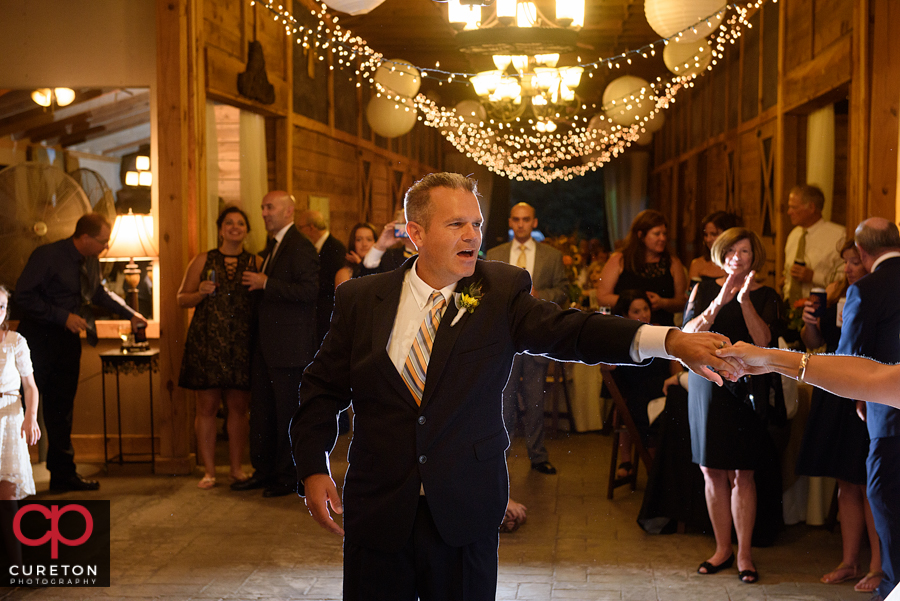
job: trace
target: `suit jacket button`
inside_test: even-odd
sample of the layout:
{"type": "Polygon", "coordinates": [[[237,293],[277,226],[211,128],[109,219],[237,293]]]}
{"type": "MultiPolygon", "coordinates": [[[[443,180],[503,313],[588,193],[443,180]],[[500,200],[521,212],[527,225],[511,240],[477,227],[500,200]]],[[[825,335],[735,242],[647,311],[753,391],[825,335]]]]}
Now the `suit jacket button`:
{"type": "Polygon", "coordinates": [[[417,420],[419,425],[424,425],[426,422],[426,417],[424,416],[419,416],[417,420]]]}
{"type": "Polygon", "coordinates": [[[428,458],[424,455],[420,455],[418,459],[419,463],[422,464],[426,463],[427,459],[428,458]]]}

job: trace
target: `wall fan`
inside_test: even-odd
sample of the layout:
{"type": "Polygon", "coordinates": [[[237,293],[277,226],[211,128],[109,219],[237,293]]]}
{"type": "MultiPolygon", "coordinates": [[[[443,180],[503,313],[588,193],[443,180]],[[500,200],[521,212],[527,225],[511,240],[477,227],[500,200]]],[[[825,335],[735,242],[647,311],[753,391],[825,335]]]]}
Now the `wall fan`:
{"type": "Polygon", "coordinates": [[[105,179],[97,172],[91,169],[85,168],[78,168],[68,174],[81,186],[87,197],[94,213],[99,213],[105,216],[112,225],[115,221],[116,215],[115,200],[113,192],[109,187],[105,179]]]}
{"type": "Polygon", "coordinates": [[[37,246],[65,238],[73,234],[77,220],[85,214],[91,212],[91,204],[84,192],[75,180],[58,167],[32,162],[24,162],[0,170],[0,283],[12,288],[16,283],[30,255],[37,246]]]}

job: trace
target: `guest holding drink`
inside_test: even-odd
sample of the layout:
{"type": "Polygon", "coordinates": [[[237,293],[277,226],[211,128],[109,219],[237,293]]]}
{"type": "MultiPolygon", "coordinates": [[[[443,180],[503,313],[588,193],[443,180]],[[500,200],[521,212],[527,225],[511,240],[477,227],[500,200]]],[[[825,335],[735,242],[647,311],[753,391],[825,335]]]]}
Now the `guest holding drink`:
{"type": "Polygon", "coordinates": [[[346,256],[346,265],[338,271],[335,277],[335,288],[347,280],[360,276],[364,258],[374,245],[378,235],[373,225],[366,222],[361,222],[354,225],[351,230],[348,242],[348,252],[346,256]]]}
{"type": "Polygon", "coordinates": [[[686,283],[683,265],[677,257],[670,255],[667,246],[667,221],[664,215],[655,210],[645,210],[638,214],[633,222],[623,250],[612,254],[603,269],[597,288],[597,299],[601,306],[614,306],[622,290],[643,290],[651,300],[652,324],[674,326],[674,314],[683,308],[686,283]]]}
{"type": "MultiPolygon", "coordinates": [[[[751,554],[751,540],[757,512],[757,495],[754,471],[762,467],[772,442],[766,429],[764,413],[769,407],[770,390],[774,381],[767,376],[746,378],[718,387],[703,379],[689,376],[689,414],[693,461],[699,464],[704,477],[706,501],[716,540],[716,549],[713,555],[698,568],[698,574],[712,574],[731,566],[735,560],[731,539],[732,523],[737,534],[738,548],[736,559],[741,583],[756,583],[759,578],[751,554]]],[[[755,274],[765,263],[765,252],[759,237],[746,228],[731,228],[720,235],[711,248],[712,260],[725,271],[725,276],[700,282],[693,290],[685,312],[685,332],[711,331],[725,335],[733,342],[746,341],[768,346],[773,340],[773,330],[780,318],[781,300],[776,290],[755,282],[755,274]]]]}
{"type": "MultiPolygon", "coordinates": [[[[801,475],[836,478],[837,482],[843,553],[841,564],[820,579],[822,583],[833,584],[861,578],[854,587],[858,592],[873,592],[877,587],[882,577],[879,541],[866,493],[866,461],[869,449],[869,438],[866,425],[857,414],[857,405],[854,401],[837,396],[820,388],[814,388],[812,398],[812,405],[804,434],[797,465],[797,473],[801,475]],[[867,532],[872,552],[867,574],[861,571],[859,559],[863,535],[867,532]]],[[[804,325],[800,336],[809,350],[825,346],[828,353],[835,353],[840,340],[842,323],[840,315],[847,288],[868,273],[852,240],[848,240],[841,249],[845,279],[829,284],[826,290],[828,301],[821,318],[816,315],[817,304],[808,299],[803,314],[804,325]]],[[[863,413],[866,405],[859,403],[863,413]]]]}
{"type": "Polygon", "coordinates": [[[250,230],[248,217],[239,207],[230,206],[221,212],[216,222],[219,233],[219,247],[198,255],[190,262],[177,295],[180,307],[195,309],[187,335],[179,382],[180,387],[197,391],[195,427],[199,460],[206,472],[197,487],[210,490],[216,483],[215,466],[216,416],[220,404],[224,401],[228,409],[227,427],[229,438],[230,475],[233,482],[246,480],[241,463],[248,439],[248,409],[250,397],[250,342],[251,298],[247,287],[242,284],[243,272],[259,270],[259,258],[243,249],[243,244],[250,230]]]}

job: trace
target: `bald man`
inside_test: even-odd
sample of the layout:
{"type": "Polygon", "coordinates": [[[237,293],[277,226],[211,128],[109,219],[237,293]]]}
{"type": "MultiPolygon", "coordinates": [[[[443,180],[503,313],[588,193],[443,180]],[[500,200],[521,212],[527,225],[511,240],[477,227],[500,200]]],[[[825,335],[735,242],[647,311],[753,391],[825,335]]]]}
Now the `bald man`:
{"type": "MultiPolygon", "coordinates": [[[[842,314],[843,322],[837,354],[865,356],[883,363],[895,364],[900,362],[900,272],[900,232],[895,224],[883,218],[874,217],[860,223],[855,232],[855,241],[861,261],[870,273],[848,287],[845,305],[842,314]]],[[[887,598],[900,579],[900,467],[900,409],[867,402],[866,420],[870,441],[867,463],[867,495],[880,541],[883,578],[876,591],[880,598],[887,598]]]]}
{"type": "Polygon", "coordinates": [[[335,297],[335,277],[337,273],[346,263],[347,248],[329,232],[328,223],[320,211],[308,210],[300,214],[297,220],[297,229],[312,242],[318,254],[320,262],[319,291],[316,308],[317,316],[317,344],[320,345],[329,328],[335,297]]]}
{"type": "Polygon", "coordinates": [[[295,202],[292,196],[285,191],[272,191],[264,197],[261,205],[262,215],[269,238],[263,256],[264,262],[260,272],[244,271],[243,282],[254,294],[257,325],[252,363],[251,384],[250,451],[254,474],[247,480],[233,483],[232,490],[247,490],[264,488],[263,497],[283,496],[296,491],[297,485],[289,439],[289,423],[298,406],[298,390],[303,370],[312,359],[317,348],[315,315],[319,284],[319,259],[315,247],[294,225],[295,202]]]}

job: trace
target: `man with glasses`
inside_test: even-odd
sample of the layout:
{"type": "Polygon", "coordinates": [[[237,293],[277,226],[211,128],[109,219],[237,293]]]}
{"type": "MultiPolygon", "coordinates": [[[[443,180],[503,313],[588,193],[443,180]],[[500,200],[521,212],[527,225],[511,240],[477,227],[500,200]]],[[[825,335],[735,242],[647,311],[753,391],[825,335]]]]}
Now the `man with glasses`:
{"type": "Polygon", "coordinates": [[[98,490],[100,483],[82,478],[76,471],[71,437],[73,408],[79,378],[82,331],[91,346],[97,345],[97,333],[91,305],[97,305],[131,321],[133,328],[147,325],[146,319],[125,304],[122,299],[109,291],[102,285],[98,255],[108,247],[111,230],[109,222],[101,215],[93,213],[82,216],[78,221],[73,236],[38,248],[32,253],[16,285],[14,298],[21,320],[18,330],[27,340],[32,353],[35,379],[43,399],[43,413],[48,443],[47,468],[51,472],[50,489],[54,491],[98,490]]]}

